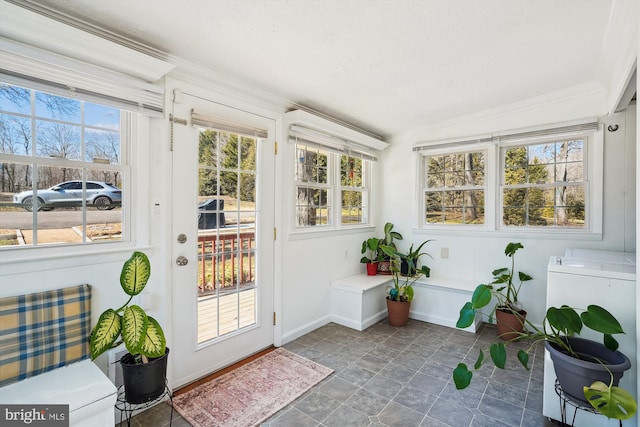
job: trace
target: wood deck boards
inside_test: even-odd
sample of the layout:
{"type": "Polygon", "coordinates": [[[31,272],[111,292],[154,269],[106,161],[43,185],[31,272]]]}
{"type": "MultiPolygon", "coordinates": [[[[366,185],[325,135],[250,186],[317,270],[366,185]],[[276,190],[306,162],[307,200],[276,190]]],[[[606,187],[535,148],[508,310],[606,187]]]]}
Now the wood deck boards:
{"type": "Polygon", "coordinates": [[[201,343],[208,340],[216,338],[244,327],[252,325],[256,322],[256,304],[255,300],[256,294],[256,289],[252,288],[235,293],[228,294],[220,297],[213,296],[201,297],[198,302],[198,342],[201,343]],[[217,324],[218,322],[218,312],[220,317],[220,331],[218,336],[217,324]]]}

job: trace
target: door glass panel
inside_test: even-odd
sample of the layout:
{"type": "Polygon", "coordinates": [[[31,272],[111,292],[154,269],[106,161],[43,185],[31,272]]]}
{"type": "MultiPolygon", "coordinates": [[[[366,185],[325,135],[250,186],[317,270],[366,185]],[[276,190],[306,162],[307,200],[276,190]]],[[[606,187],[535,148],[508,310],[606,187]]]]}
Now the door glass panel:
{"type": "Polygon", "coordinates": [[[255,268],[257,255],[255,230],[256,216],[256,155],[257,143],[256,139],[213,130],[201,130],[199,138],[198,198],[197,203],[199,275],[198,284],[198,344],[220,338],[256,324],[258,287],[255,268]]]}

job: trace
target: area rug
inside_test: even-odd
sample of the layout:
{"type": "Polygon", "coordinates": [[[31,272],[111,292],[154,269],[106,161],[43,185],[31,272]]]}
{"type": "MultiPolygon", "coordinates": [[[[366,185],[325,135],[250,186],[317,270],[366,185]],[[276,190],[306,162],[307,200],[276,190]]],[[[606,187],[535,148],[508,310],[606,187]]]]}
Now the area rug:
{"type": "Polygon", "coordinates": [[[333,372],[333,370],[281,348],[264,355],[221,376],[174,397],[173,404],[176,410],[194,427],[212,427],[216,426],[233,427],[247,427],[259,424],[293,401],[333,372]]]}

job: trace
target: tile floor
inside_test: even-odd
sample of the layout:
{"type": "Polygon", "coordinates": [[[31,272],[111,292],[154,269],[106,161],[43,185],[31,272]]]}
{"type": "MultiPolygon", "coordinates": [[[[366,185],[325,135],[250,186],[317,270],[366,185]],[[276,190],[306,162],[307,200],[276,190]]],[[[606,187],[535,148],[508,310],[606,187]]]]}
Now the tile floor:
{"type": "MultiPolygon", "coordinates": [[[[514,347],[510,346],[507,368],[503,370],[496,368],[489,362],[475,373],[471,386],[465,391],[456,391],[451,379],[451,369],[463,360],[470,366],[475,362],[479,348],[486,349],[495,338],[495,329],[485,324],[477,335],[412,319],[406,327],[394,328],[384,320],[361,332],[331,323],[285,345],[287,349],[334,369],[334,373],[264,423],[263,427],[297,426],[378,427],[388,426],[409,427],[413,426],[494,427],[509,426],[534,427],[549,427],[557,424],[542,416],[543,347],[537,347],[531,355],[531,372],[523,369],[515,357],[514,347]]],[[[133,418],[131,425],[135,427],[163,427],[169,424],[170,405],[161,404],[133,418]]],[[[182,427],[190,425],[174,411],[173,426],[182,427]]]]}

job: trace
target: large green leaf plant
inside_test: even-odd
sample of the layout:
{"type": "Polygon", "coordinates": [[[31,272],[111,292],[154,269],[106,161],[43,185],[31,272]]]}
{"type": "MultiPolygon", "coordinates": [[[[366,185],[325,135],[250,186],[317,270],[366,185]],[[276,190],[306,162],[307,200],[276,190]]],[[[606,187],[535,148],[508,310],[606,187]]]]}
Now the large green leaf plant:
{"type": "Polygon", "coordinates": [[[166,343],[164,333],[157,320],[150,316],[138,305],[129,305],[133,297],[141,293],[145,287],[150,277],[150,263],[148,257],[143,252],[135,251],[129,259],[123,265],[120,277],[120,283],[123,290],[129,297],[126,303],[117,309],[108,309],[102,313],[91,334],[90,341],[91,358],[95,359],[109,349],[117,346],[124,342],[128,352],[132,354],[138,363],[148,362],[148,358],[162,357],[165,353],[166,343]]]}
{"type": "MultiPolygon", "coordinates": [[[[529,354],[539,342],[548,341],[572,357],[580,358],[564,337],[577,336],[585,327],[602,334],[604,344],[610,351],[617,351],[618,343],[612,335],[625,333],[617,319],[605,309],[597,305],[590,305],[584,310],[577,310],[566,305],[559,307],[549,307],[540,328],[525,319],[526,328],[525,332],[517,332],[517,337],[510,340],[490,344],[488,351],[490,359],[496,367],[504,369],[507,361],[507,346],[515,342],[528,340],[528,347],[517,352],[518,362],[529,371],[529,354]]],[[[595,410],[611,418],[622,420],[633,417],[637,410],[637,404],[633,396],[625,390],[610,383],[596,382],[584,388],[585,397],[595,410]]],[[[492,300],[490,290],[484,285],[478,285],[471,299],[460,311],[460,315],[456,326],[460,328],[469,327],[474,321],[475,311],[485,307],[492,300]]],[[[474,373],[463,363],[459,363],[453,372],[453,379],[457,389],[463,389],[469,386],[474,373]]],[[[472,369],[477,370],[486,362],[485,353],[481,348],[472,369]]]]}

